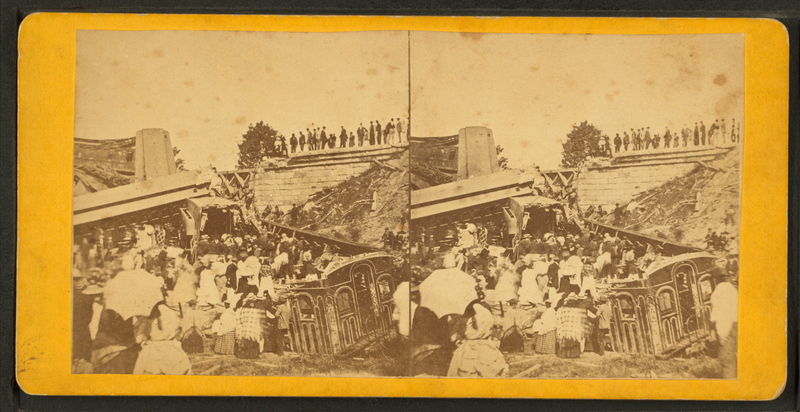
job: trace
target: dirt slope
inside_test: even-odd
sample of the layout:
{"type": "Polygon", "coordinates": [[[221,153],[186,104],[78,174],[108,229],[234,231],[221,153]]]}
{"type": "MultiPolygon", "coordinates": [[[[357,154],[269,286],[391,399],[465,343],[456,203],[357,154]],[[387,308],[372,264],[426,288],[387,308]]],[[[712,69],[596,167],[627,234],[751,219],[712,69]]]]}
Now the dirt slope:
{"type": "Polygon", "coordinates": [[[385,226],[396,231],[407,215],[409,198],[408,172],[409,156],[407,150],[393,159],[381,163],[375,162],[370,170],[361,175],[352,178],[330,189],[316,193],[302,206],[306,212],[296,226],[351,241],[374,246],[381,246],[381,239],[385,226]]]}
{"type": "MultiPolygon", "coordinates": [[[[633,200],[639,204],[638,210],[623,217],[619,226],[692,246],[705,247],[704,238],[709,228],[719,233],[726,231],[738,237],[740,217],[741,149],[737,146],[727,154],[716,160],[702,164],[688,174],[670,181],[659,187],[641,194],[633,200]],[[732,205],[735,212],[735,225],[724,225],[725,213],[732,205]]],[[[607,215],[602,221],[613,224],[613,215],[607,215]]]]}

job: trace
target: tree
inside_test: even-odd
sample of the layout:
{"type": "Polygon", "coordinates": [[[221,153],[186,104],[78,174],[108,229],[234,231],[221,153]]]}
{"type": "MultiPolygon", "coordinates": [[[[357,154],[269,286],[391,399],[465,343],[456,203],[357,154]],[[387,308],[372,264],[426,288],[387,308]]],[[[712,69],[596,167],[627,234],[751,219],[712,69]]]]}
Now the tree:
{"type": "Polygon", "coordinates": [[[601,131],[587,121],[583,121],[580,125],[574,125],[572,131],[567,136],[567,140],[562,143],[562,167],[569,168],[579,167],[588,155],[593,157],[605,155],[597,145],[601,138],[607,138],[601,131]]]}
{"type": "Polygon", "coordinates": [[[184,159],[176,157],[180,153],[180,149],[175,146],[173,146],[173,154],[177,172],[181,172],[186,171],[184,159]]]}
{"type": "Polygon", "coordinates": [[[287,155],[275,147],[275,142],[283,137],[277,131],[262,121],[254,125],[250,125],[248,131],[243,136],[242,142],[238,144],[239,150],[238,168],[243,169],[255,168],[261,161],[263,157],[284,157],[287,155]]]}
{"type": "Polygon", "coordinates": [[[496,148],[496,152],[498,156],[498,161],[499,165],[502,170],[508,170],[509,168],[508,163],[508,159],[504,156],[500,156],[500,155],[504,150],[504,148],[497,144],[496,148]]]}

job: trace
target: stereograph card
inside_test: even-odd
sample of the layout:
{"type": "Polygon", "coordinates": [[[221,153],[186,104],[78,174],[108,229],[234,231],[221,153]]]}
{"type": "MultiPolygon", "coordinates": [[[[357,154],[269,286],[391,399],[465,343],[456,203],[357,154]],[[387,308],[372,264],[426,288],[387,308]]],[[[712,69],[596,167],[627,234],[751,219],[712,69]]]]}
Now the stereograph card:
{"type": "Polygon", "coordinates": [[[747,19],[477,18],[33,14],[22,23],[19,46],[19,253],[16,375],[21,388],[31,394],[72,395],[420,396],[618,399],[768,400],[781,394],[786,380],[786,238],[788,102],[788,48],[785,29],[776,21],[747,19]]]}

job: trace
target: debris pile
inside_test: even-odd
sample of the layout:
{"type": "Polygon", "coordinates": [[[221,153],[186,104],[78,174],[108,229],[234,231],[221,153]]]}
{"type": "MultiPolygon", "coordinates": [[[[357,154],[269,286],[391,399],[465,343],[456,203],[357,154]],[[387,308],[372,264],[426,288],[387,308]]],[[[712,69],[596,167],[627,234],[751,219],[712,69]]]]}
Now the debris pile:
{"type": "MultiPolygon", "coordinates": [[[[626,210],[620,222],[619,227],[693,246],[705,248],[705,237],[709,228],[718,233],[728,232],[732,236],[738,236],[740,219],[741,150],[738,146],[714,161],[706,162],[698,162],[698,167],[688,174],[670,181],[657,188],[640,194],[628,204],[620,205],[626,210]],[[731,209],[734,211],[733,224],[726,223],[726,212],[731,209]]],[[[610,213],[597,220],[610,224],[614,223],[614,213],[610,213]]]]}
{"type": "Polygon", "coordinates": [[[85,187],[81,192],[94,192],[120,186],[129,184],[133,182],[133,178],[129,176],[125,176],[108,167],[101,164],[93,164],[86,163],[75,165],[73,170],[74,174],[73,178],[85,187]]]}
{"type": "Polygon", "coordinates": [[[409,195],[408,172],[409,157],[407,149],[396,157],[384,162],[373,161],[373,165],[367,172],[349,179],[341,184],[313,194],[304,205],[298,205],[303,211],[296,227],[317,232],[350,241],[373,246],[382,246],[381,238],[386,227],[396,232],[406,232],[409,195]]]}
{"type": "Polygon", "coordinates": [[[423,189],[427,187],[450,183],[456,180],[455,175],[442,172],[437,168],[426,163],[416,163],[411,166],[411,171],[415,179],[414,183],[417,189],[423,189]]]}

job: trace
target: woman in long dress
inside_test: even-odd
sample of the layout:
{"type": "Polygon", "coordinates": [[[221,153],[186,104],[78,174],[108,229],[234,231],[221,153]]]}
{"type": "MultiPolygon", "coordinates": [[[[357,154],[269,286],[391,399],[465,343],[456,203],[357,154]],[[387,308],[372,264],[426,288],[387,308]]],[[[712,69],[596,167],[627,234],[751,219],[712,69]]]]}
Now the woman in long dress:
{"type": "Polygon", "coordinates": [[[488,378],[505,376],[508,371],[508,365],[499,349],[500,341],[491,338],[494,319],[488,305],[476,299],[468,305],[464,315],[466,321],[464,337],[453,354],[447,376],[464,377],[479,377],[488,378]]]}
{"type": "Polygon", "coordinates": [[[235,355],[239,358],[250,359],[254,359],[258,358],[263,346],[264,325],[266,316],[265,310],[257,307],[256,296],[258,289],[254,286],[248,286],[244,288],[243,299],[238,302],[235,311],[236,328],[235,326],[236,344],[235,355]]]}

